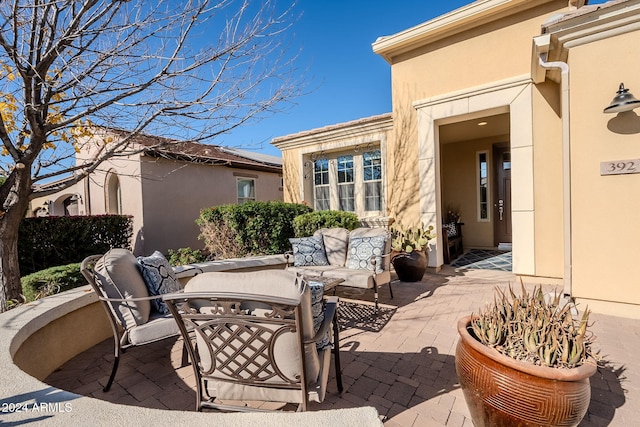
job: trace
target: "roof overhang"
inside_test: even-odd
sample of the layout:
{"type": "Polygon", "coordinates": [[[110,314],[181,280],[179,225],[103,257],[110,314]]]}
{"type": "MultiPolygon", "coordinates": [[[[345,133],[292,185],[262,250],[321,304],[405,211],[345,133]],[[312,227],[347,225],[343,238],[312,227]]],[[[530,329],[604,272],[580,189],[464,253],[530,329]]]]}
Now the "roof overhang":
{"type": "MultiPolygon", "coordinates": [[[[477,27],[490,22],[551,2],[556,0],[479,0],[438,17],[393,35],[378,38],[372,45],[374,53],[381,55],[387,62],[392,63],[394,57],[445,38],[477,27]]],[[[576,5],[581,5],[585,0],[576,0],[576,5]]]]}
{"type": "Polygon", "coordinates": [[[567,62],[569,58],[569,50],[574,47],[622,34],[640,30],[640,0],[617,0],[594,6],[568,14],[550,22],[545,23],[542,27],[542,34],[533,38],[531,71],[534,83],[542,83],[546,77],[554,81],[559,81],[559,75],[558,71],[545,70],[538,64],[541,54],[546,61],[556,61],[567,62]]]}
{"type": "Polygon", "coordinates": [[[346,138],[353,139],[364,136],[370,135],[377,132],[384,132],[393,129],[393,120],[391,112],[381,115],[373,116],[348,122],[337,124],[276,138],[272,140],[271,144],[282,150],[297,148],[311,144],[321,142],[326,143],[346,139],[346,138]]]}

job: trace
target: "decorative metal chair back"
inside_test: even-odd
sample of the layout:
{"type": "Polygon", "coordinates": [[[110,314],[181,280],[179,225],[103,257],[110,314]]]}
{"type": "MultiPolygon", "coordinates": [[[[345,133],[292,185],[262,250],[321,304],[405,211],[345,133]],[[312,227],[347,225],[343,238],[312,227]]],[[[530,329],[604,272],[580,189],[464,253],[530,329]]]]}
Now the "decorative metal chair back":
{"type": "Polygon", "coordinates": [[[202,407],[215,407],[221,409],[238,409],[207,401],[215,397],[221,397],[227,400],[263,400],[292,402],[301,404],[302,411],[306,409],[307,393],[300,308],[300,300],[277,297],[255,297],[230,293],[187,292],[164,298],[189,345],[188,350],[197,375],[198,410],[202,407]],[[189,330],[193,331],[195,338],[187,339],[189,330]]]}

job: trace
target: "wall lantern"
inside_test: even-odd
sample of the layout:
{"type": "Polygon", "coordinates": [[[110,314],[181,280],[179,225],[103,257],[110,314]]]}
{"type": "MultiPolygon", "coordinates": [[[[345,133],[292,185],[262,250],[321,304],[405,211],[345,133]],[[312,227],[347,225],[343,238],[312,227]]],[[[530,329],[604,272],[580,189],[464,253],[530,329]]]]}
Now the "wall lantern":
{"type": "Polygon", "coordinates": [[[71,196],[69,200],[74,203],[81,202],[82,202],[82,198],[81,195],[77,194],[75,194],[71,196]]]}
{"type": "Polygon", "coordinates": [[[640,100],[638,100],[625,88],[623,83],[621,83],[618,90],[616,95],[613,99],[609,106],[602,111],[605,113],[616,113],[630,111],[640,106],[640,100]]]}

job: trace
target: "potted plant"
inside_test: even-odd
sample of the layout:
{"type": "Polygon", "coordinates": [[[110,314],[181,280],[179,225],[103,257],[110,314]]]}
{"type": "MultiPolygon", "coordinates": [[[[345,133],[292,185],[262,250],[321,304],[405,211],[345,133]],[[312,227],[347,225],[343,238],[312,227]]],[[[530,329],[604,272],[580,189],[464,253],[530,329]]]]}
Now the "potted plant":
{"type": "Polygon", "coordinates": [[[508,294],[497,289],[494,301],[484,310],[461,319],[458,323],[459,338],[455,358],[456,371],[475,426],[576,426],[584,416],[590,401],[590,386],[589,379],[597,370],[597,354],[592,350],[593,336],[587,331],[589,310],[585,311],[579,321],[573,318],[570,304],[561,305],[560,295],[545,296],[540,286],[536,287],[532,294],[528,294],[523,284],[522,294],[518,297],[509,286],[508,294]]]}
{"type": "Polygon", "coordinates": [[[391,262],[400,280],[406,282],[413,282],[421,280],[427,268],[428,260],[426,249],[428,244],[435,236],[432,225],[426,228],[422,225],[414,227],[405,227],[395,222],[391,227],[391,244],[393,252],[391,262]]]}

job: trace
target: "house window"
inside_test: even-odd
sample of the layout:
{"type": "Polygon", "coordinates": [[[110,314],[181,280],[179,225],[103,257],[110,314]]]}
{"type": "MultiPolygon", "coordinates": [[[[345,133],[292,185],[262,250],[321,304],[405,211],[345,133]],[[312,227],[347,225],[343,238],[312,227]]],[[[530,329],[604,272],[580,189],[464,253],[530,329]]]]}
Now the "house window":
{"type": "Polygon", "coordinates": [[[330,210],[330,197],[329,174],[329,163],[328,159],[319,159],[314,162],[314,190],[315,210],[330,210]]]}
{"type": "MultiPolygon", "coordinates": [[[[327,154],[323,153],[321,158],[307,164],[313,164],[313,205],[316,210],[339,210],[352,212],[360,216],[372,216],[382,214],[383,208],[383,170],[381,150],[372,144],[368,151],[346,150],[327,154]]],[[[316,156],[309,154],[311,160],[316,156]]]]}
{"type": "Polygon", "coordinates": [[[382,211],[382,176],[381,153],[379,149],[374,151],[363,153],[363,178],[365,189],[365,211],[382,211]]]}
{"type": "Polygon", "coordinates": [[[478,217],[480,221],[485,221],[489,220],[489,201],[488,196],[489,192],[488,183],[488,156],[487,152],[477,152],[477,166],[478,188],[478,217]]]}
{"type": "Polygon", "coordinates": [[[337,160],[338,186],[338,192],[339,210],[353,212],[355,211],[354,188],[354,161],[352,155],[347,155],[345,156],[339,156],[337,160]]]}
{"type": "Polygon", "coordinates": [[[255,201],[255,180],[250,178],[237,178],[237,186],[238,204],[242,204],[251,201],[255,201]]]}

